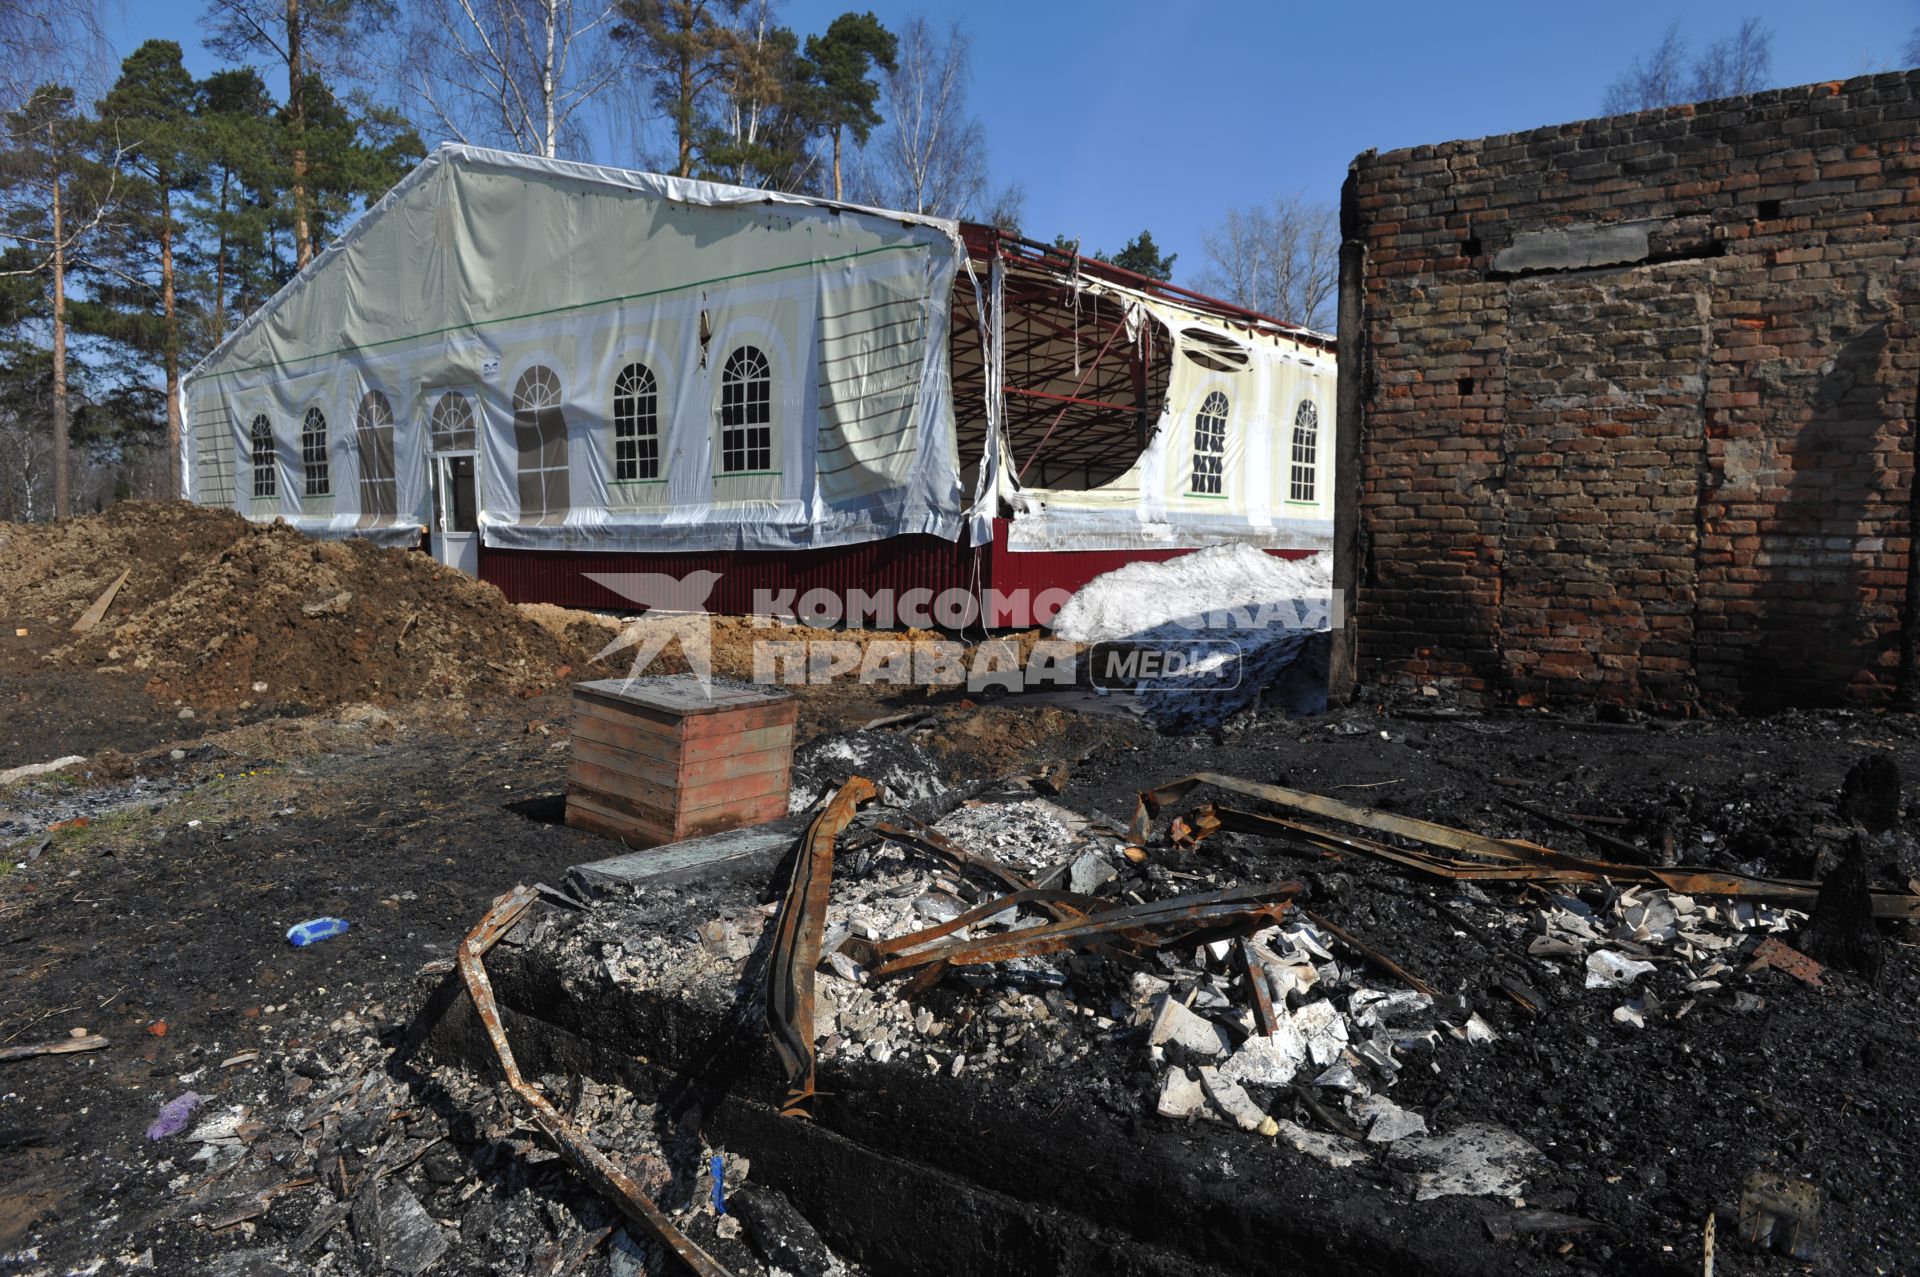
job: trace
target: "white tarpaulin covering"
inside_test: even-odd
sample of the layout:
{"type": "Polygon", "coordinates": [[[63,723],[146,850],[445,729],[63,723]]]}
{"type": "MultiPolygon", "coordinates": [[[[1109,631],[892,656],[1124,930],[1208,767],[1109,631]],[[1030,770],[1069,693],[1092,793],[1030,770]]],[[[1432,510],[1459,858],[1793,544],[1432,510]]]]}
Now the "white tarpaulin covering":
{"type": "MultiPolygon", "coordinates": [[[[983,543],[1008,515],[1012,550],[1198,547],[1230,541],[1279,548],[1324,548],[1332,538],[1332,358],[1321,339],[1235,324],[1076,270],[1074,295],[1121,299],[1129,343],[1171,353],[1164,401],[1147,404],[1145,441],[1116,439],[1114,478],[1081,490],[1022,485],[1006,442],[1005,262],[955,280],[966,255],[955,223],[773,193],[450,145],[430,156],[185,379],[185,496],[316,533],[413,545],[433,517],[432,457],[446,455],[475,477],[478,534],[492,548],[627,551],[808,548],[922,533],[983,543]],[[980,377],[956,399],[950,370],[950,341],[985,344],[980,377]],[[956,281],[990,318],[977,331],[949,334],[956,281]],[[958,456],[956,414],[968,427],[976,456],[958,456]]],[[[1053,396],[1079,393],[1070,378],[1050,385],[1053,396]]]]}
{"type": "Polygon", "coordinates": [[[849,543],[914,532],[957,537],[962,510],[946,355],[949,297],[961,251],[953,224],[748,190],[448,145],[429,158],[191,374],[183,390],[189,433],[188,496],[314,531],[412,544],[429,518],[428,452],[477,452],[481,536],[492,546],[618,550],[765,549],[849,543]]]}

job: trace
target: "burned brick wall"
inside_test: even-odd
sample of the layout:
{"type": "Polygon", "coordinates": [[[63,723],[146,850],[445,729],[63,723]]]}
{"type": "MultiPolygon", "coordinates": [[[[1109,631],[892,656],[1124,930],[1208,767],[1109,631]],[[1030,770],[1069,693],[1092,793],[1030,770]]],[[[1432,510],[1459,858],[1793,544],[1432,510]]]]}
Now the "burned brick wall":
{"type": "Polygon", "coordinates": [[[1920,349],[1920,73],[1900,73],[1357,158],[1344,194],[1343,313],[1360,321],[1342,336],[1342,441],[1359,455],[1341,486],[1350,503],[1351,671],[1361,682],[1438,683],[1506,702],[1614,701],[1676,712],[1887,700],[1899,682],[1920,349]]]}

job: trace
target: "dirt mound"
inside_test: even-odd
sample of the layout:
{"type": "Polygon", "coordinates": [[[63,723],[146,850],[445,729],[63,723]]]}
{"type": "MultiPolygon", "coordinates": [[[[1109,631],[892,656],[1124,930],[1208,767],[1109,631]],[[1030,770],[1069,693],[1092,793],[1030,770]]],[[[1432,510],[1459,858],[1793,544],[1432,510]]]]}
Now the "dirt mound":
{"type": "Polygon", "coordinates": [[[518,693],[551,685],[587,663],[595,650],[541,626],[506,600],[495,587],[450,570],[423,554],[378,548],[360,540],[318,541],[281,524],[257,524],[230,512],[183,504],[124,503],[103,514],[46,526],[9,527],[0,533],[0,595],[13,615],[40,615],[63,628],[126,567],[132,572],[102,626],[52,651],[48,661],[143,676],[150,693],[211,708],[255,704],[324,705],[518,693]]]}

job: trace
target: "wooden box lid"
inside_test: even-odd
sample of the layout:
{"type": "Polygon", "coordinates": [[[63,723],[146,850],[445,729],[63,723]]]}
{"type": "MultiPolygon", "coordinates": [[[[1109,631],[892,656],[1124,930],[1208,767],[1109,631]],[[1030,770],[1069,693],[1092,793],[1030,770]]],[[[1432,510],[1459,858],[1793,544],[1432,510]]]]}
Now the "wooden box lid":
{"type": "Polygon", "coordinates": [[[727,683],[704,685],[690,673],[637,680],[607,679],[574,684],[575,693],[633,706],[657,714],[682,718],[784,704],[794,701],[790,693],[775,689],[727,683]]]}

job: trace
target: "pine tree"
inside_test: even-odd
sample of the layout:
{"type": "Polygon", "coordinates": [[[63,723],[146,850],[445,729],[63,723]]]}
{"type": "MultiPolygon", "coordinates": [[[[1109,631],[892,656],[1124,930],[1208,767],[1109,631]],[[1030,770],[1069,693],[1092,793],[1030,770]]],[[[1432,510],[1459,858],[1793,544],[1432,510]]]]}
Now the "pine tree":
{"type": "Polygon", "coordinates": [[[314,224],[315,195],[309,170],[313,162],[308,127],[309,82],[329,73],[344,78],[349,72],[353,49],[390,20],[396,10],[391,0],[209,0],[205,22],[210,31],[209,47],[237,61],[269,58],[287,69],[286,119],[296,268],[303,268],[313,255],[321,237],[314,224]]]}
{"type": "Polygon", "coordinates": [[[1144,230],[1132,239],[1117,253],[1109,257],[1104,253],[1096,253],[1096,259],[1157,280],[1170,281],[1177,254],[1162,255],[1149,230],[1144,230]]]}
{"type": "Polygon", "coordinates": [[[233,325],[232,314],[245,315],[267,298],[278,284],[268,243],[285,166],[279,151],[279,125],[276,106],[260,76],[250,68],[218,71],[196,85],[196,101],[207,180],[189,215],[211,261],[205,309],[198,319],[201,330],[194,345],[208,350],[223,340],[233,325]]]}
{"type": "Polygon", "coordinates": [[[652,83],[651,96],[673,124],[676,149],[675,172],[680,177],[693,176],[701,137],[708,124],[706,113],[709,100],[736,70],[750,42],[736,24],[748,0],[621,0],[622,24],[613,30],[613,37],[637,51],[652,83]]]}
{"type": "Polygon", "coordinates": [[[170,495],[180,492],[180,381],[185,350],[179,306],[184,198],[205,185],[201,124],[194,111],[196,84],[184,67],[179,44],[155,39],[144,44],[123,62],[121,75],[99,104],[101,130],[120,139],[124,157],[120,216],[102,240],[87,278],[89,298],[75,308],[79,326],[123,345],[140,360],[158,363],[163,373],[170,495]]]}
{"type": "Polygon", "coordinates": [[[38,282],[29,299],[36,314],[50,329],[49,401],[52,421],[53,504],[56,518],[71,515],[71,464],[72,408],[68,359],[69,327],[69,273],[85,256],[116,214],[120,193],[119,153],[110,147],[101,154],[96,123],[78,111],[71,88],[48,84],[36,90],[21,109],[6,116],[8,148],[0,158],[0,190],[4,190],[4,233],[14,244],[3,267],[6,275],[38,282]]]}
{"type": "Polygon", "coordinates": [[[842,134],[850,133],[856,142],[864,146],[873,128],[883,122],[875,107],[881,87],[869,77],[876,67],[891,74],[896,68],[897,40],[871,12],[859,14],[849,12],[836,17],[823,35],[806,38],[805,114],[830,138],[832,153],[832,194],[836,200],[843,198],[842,165],[842,134]]]}
{"type": "Polygon", "coordinates": [[[801,113],[799,91],[807,66],[799,54],[799,37],[788,28],[760,25],[739,47],[718,87],[723,106],[698,135],[696,176],[740,185],[795,191],[804,188],[814,166],[810,146],[816,126],[801,113]]]}
{"type": "MultiPolygon", "coordinates": [[[[397,112],[361,101],[343,104],[323,78],[314,75],[305,82],[304,139],[307,149],[306,179],[310,195],[310,229],[318,242],[327,243],[366,206],[374,202],[425,156],[422,140],[397,112]]],[[[282,115],[290,121],[293,113],[287,109],[282,115]]]]}

